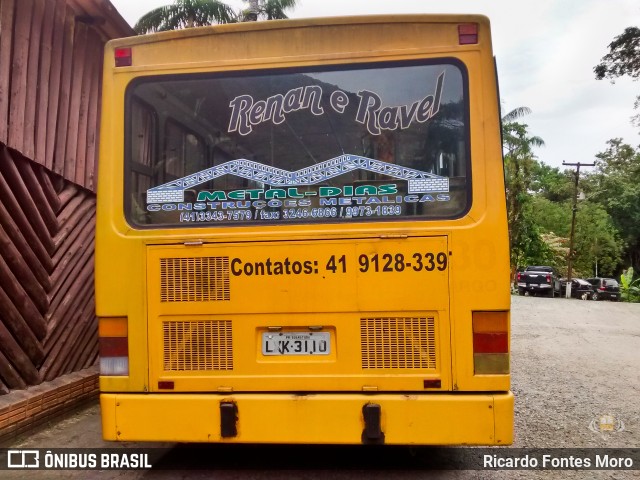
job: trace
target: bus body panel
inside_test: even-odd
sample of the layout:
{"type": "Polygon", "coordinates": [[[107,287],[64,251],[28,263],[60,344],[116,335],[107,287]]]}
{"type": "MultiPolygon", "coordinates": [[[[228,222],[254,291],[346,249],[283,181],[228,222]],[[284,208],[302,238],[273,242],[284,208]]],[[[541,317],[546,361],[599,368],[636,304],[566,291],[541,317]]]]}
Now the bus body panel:
{"type": "Polygon", "coordinates": [[[150,391],[158,391],[157,382],[173,381],[175,390],[181,392],[226,390],[239,391],[358,391],[366,387],[383,391],[424,390],[424,380],[437,379],[441,382],[439,389],[451,390],[450,371],[448,297],[448,250],[446,236],[420,238],[340,240],[335,241],[220,244],[191,247],[177,246],[151,246],[148,253],[148,277],[157,280],[148,285],[150,364],[150,391]],[[312,351],[311,340],[285,340],[277,343],[277,337],[294,332],[302,336],[328,332],[329,344],[326,352],[312,351]],[[202,271],[211,272],[218,268],[215,281],[226,288],[211,289],[210,278],[201,279],[202,271]],[[202,344],[213,337],[213,351],[202,349],[202,344]],[[266,352],[279,347],[286,352],[266,352]]]}
{"type": "Polygon", "coordinates": [[[513,397],[512,393],[494,394],[460,395],[430,394],[426,395],[360,394],[318,394],[304,395],[278,394],[191,394],[176,395],[156,394],[102,394],[101,401],[103,434],[106,440],[123,441],[201,442],[309,444],[363,444],[364,420],[362,410],[365,405],[380,405],[381,427],[385,444],[446,445],[452,444],[475,445],[509,445],[513,441],[511,429],[501,427],[508,424],[513,415],[513,397]],[[236,436],[224,438],[221,434],[220,403],[233,404],[237,407],[236,436]]]}
{"type": "MultiPolygon", "coordinates": [[[[296,404],[286,392],[317,391],[321,406],[310,410],[362,408],[362,390],[384,392],[389,412],[401,411],[408,394],[413,400],[408,414],[417,418],[441,418],[430,433],[418,432],[408,417],[386,416],[386,428],[403,430],[391,436],[393,443],[506,444],[512,442],[513,410],[509,374],[480,375],[474,372],[473,312],[510,312],[508,242],[497,92],[488,19],[464,15],[440,16],[419,15],[273,21],[192,29],[111,41],[105,50],[96,240],[96,309],[98,317],[126,317],[128,326],[128,376],[100,376],[105,438],[116,440],[195,440],[215,426],[215,418],[190,432],[174,426],[164,432],[143,411],[190,411],[188,421],[192,423],[209,408],[216,413],[221,397],[204,392],[229,392],[252,413],[250,441],[280,441],[277,433],[270,435],[258,423],[261,402],[273,402],[274,411],[290,411],[296,404]],[[148,77],[252,71],[298,67],[355,65],[373,62],[433,61],[444,58],[460,62],[467,73],[470,171],[470,200],[468,212],[456,218],[335,223],[139,228],[125,219],[125,177],[124,173],[126,93],[133,81],[148,77]],[[434,318],[436,326],[436,367],[412,369],[364,369],[361,340],[363,319],[434,318]],[[239,259],[228,267],[230,300],[162,302],[160,259],[194,257],[239,259]],[[233,370],[175,370],[170,341],[185,342],[184,323],[232,321],[233,370]],[[326,358],[270,357],[262,355],[262,336],[271,326],[294,332],[320,326],[331,335],[332,351],[326,358]],[[446,270],[415,273],[413,254],[446,253],[446,270]],[[278,276],[248,274],[245,268],[268,269],[266,260],[284,262],[288,257],[290,273],[278,276]],[[366,259],[371,270],[375,253],[392,255],[391,272],[360,271],[366,259]],[[458,44],[458,24],[478,24],[478,44],[458,44]],[[113,67],[114,49],[121,47],[132,48],[133,67],[113,67]],[[444,423],[460,426],[476,417],[487,425],[452,434],[444,423]],[[488,415],[481,402],[502,398],[488,415]],[[158,382],[173,382],[173,395],[158,382]],[[170,337],[174,323],[183,337],[170,337]],[[291,270],[295,261],[300,262],[301,274],[291,270]],[[115,404],[127,405],[131,405],[118,414],[115,404]],[[119,431],[130,425],[125,436],[114,435],[119,431]],[[424,381],[440,380],[437,387],[424,381]],[[403,254],[396,267],[396,254],[403,254]]],[[[304,433],[282,433],[288,442],[351,443],[362,426],[362,418],[351,421],[348,440],[329,425],[316,440],[304,433]]]]}

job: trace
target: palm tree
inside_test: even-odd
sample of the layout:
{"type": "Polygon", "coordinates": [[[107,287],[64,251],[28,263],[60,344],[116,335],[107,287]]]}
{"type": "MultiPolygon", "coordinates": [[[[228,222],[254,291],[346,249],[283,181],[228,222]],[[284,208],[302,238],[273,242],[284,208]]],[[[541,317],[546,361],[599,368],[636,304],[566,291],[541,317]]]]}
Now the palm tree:
{"type": "Polygon", "coordinates": [[[285,10],[295,8],[298,0],[267,0],[262,3],[259,15],[262,15],[264,19],[268,20],[281,19],[285,19],[289,17],[285,14],[285,10]]]}
{"type": "Polygon", "coordinates": [[[514,109],[502,117],[503,147],[506,149],[505,156],[510,156],[515,154],[518,149],[520,154],[527,154],[531,153],[531,147],[539,147],[544,146],[544,142],[539,136],[528,136],[528,133],[526,132],[527,126],[516,122],[522,117],[531,114],[531,108],[524,106],[514,109]]]}
{"type": "Polygon", "coordinates": [[[511,260],[512,278],[515,279],[516,269],[522,259],[527,257],[533,252],[539,251],[544,244],[530,216],[530,205],[529,190],[532,180],[532,169],[535,159],[533,148],[544,146],[544,141],[539,137],[530,135],[526,124],[517,121],[532,112],[528,107],[519,107],[506,114],[502,119],[502,127],[507,213],[511,248],[511,260]]]}
{"type": "Polygon", "coordinates": [[[239,15],[242,21],[256,21],[260,19],[267,20],[280,19],[284,19],[288,18],[285,12],[285,10],[296,7],[297,0],[245,0],[249,7],[239,15]]]}
{"type": "Polygon", "coordinates": [[[217,0],[174,0],[174,4],[159,7],[150,11],[140,18],[133,29],[139,34],[172,30],[223,23],[231,23],[236,21],[237,16],[231,7],[224,3],[217,0]]]}
{"type": "Polygon", "coordinates": [[[237,13],[226,3],[216,0],[174,0],[173,4],[156,8],[141,17],[133,29],[139,34],[226,23],[234,23],[240,21],[256,21],[260,19],[270,20],[287,18],[285,10],[295,7],[297,0],[247,0],[250,6],[246,10],[237,13]]]}

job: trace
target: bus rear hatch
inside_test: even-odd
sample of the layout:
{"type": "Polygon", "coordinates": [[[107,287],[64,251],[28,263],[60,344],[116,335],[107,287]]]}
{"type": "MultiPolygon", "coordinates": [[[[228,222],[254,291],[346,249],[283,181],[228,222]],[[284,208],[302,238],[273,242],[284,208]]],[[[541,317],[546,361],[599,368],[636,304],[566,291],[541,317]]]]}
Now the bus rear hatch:
{"type": "Polygon", "coordinates": [[[215,391],[415,391],[451,389],[448,265],[449,254],[446,235],[409,238],[219,244],[155,246],[148,247],[148,280],[150,380],[150,391],[210,392],[215,391]]]}

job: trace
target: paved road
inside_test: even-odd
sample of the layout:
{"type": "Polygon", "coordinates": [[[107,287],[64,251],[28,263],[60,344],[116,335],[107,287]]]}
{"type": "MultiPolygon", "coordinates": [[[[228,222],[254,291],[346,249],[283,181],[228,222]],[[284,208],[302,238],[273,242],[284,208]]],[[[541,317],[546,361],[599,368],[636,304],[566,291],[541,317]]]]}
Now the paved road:
{"type": "MultiPolygon", "coordinates": [[[[640,305],[531,297],[513,297],[512,316],[512,358],[513,390],[516,395],[516,447],[592,447],[639,448],[640,442],[640,305]],[[616,418],[616,431],[606,433],[590,431],[589,425],[606,413],[616,418]]],[[[180,470],[114,471],[46,471],[30,472],[29,478],[55,478],[164,479],[201,478],[263,480],[279,478],[349,480],[360,479],[489,478],[608,478],[615,479],[640,478],[640,472],[584,471],[501,471],[426,471],[423,466],[441,450],[429,448],[411,448],[317,447],[217,445],[196,449],[191,446],[166,445],[169,449],[166,457],[184,467],[180,470]],[[207,470],[189,470],[190,465],[202,462],[204,457],[207,470]]],[[[59,423],[12,443],[12,448],[111,447],[115,445],[101,441],[98,405],[93,405],[59,423]]],[[[2,478],[26,478],[22,473],[0,472],[2,478]]]]}

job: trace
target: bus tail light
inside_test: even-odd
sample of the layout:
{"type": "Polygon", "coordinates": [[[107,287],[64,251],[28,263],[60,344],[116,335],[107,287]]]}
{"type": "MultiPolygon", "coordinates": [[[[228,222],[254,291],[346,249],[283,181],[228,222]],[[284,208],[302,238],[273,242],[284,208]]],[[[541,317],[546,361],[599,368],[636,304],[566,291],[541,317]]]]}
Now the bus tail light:
{"type": "Polygon", "coordinates": [[[472,313],[473,342],[474,362],[474,372],[476,375],[499,374],[509,374],[509,320],[507,311],[492,312],[486,311],[477,311],[472,313]]]}
{"type": "Polygon", "coordinates": [[[128,319],[125,317],[108,317],[99,319],[99,343],[100,365],[100,375],[109,376],[126,376],[129,372],[128,345],[128,319]]]}
{"type": "Polygon", "coordinates": [[[478,44],[478,24],[474,23],[469,24],[462,24],[458,25],[459,43],[461,45],[478,44]]]}
{"type": "Polygon", "coordinates": [[[125,48],[116,48],[114,52],[115,66],[118,67],[132,66],[132,50],[129,46],[125,48]]]}

